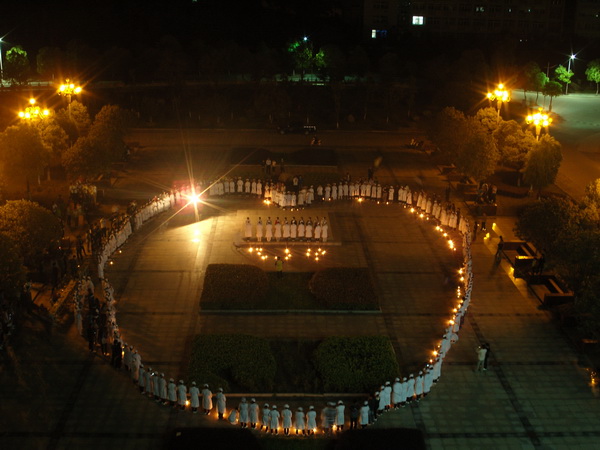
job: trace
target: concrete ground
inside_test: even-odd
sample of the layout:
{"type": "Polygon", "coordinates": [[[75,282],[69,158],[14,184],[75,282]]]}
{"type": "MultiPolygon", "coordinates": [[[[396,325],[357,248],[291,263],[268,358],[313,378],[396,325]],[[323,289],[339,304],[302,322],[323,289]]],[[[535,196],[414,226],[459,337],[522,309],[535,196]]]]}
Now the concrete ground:
{"type": "MultiPolygon", "coordinates": [[[[210,262],[247,262],[248,257],[231,246],[247,211],[260,211],[262,206],[234,200],[222,204],[224,212],[195,224],[184,214],[166,221],[167,213],[150,223],[127,243],[107,275],[117,290],[119,321],[125,340],[139,348],[145,363],[174,377],[185,375],[189,338],[195,333],[246,329],[251,332],[299,337],[354,332],[384,332],[392,337],[404,371],[410,371],[425,358],[441,331],[450,305],[443,279],[452,264],[439,238],[427,225],[406,217],[406,212],[385,205],[340,203],[327,208],[332,230],[344,245],[331,248],[328,263],[368,266],[374,275],[383,313],[361,317],[322,317],[315,312],[291,316],[203,314],[198,303],[204,267],[210,262]]],[[[440,381],[424,401],[382,416],[374,427],[416,427],[425,433],[429,449],[538,448],[554,449],[597,448],[600,436],[598,392],[559,328],[519,281],[513,279],[508,262],[493,263],[497,236],[511,237],[514,218],[497,218],[487,240],[481,234],[473,246],[475,282],[471,307],[458,341],[447,356],[440,381]],[[476,345],[486,341],[491,344],[491,368],[485,373],[473,373],[476,345]]],[[[0,368],[0,448],[160,448],[166,431],[181,426],[224,426],[209,418],[163,407],[140,395],[124,373],[111,368],[102,357],[90,353],[68,320],[55,326],[32,320],[32,330],[23,330],[12,358],[0,368]]],[[[377,173],[382,182],[420,184],[428,191],[442,192],[446,183],[427,162],[403,166],[401,154],[392,154],[377,173]]],[[[339,172],[359,173],[373,156],[350,152],[339,172]]]]}

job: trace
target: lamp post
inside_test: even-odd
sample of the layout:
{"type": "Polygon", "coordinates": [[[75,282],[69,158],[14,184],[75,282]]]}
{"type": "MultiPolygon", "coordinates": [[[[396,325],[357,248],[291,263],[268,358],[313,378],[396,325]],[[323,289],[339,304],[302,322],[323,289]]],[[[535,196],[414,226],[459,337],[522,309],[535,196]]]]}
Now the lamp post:
{"type": "Polygon", "coordinates": [[[2,51],[1,47],[2,43],[2,39],[0,36],[0,83],[2,82],[3,78],[3,66],[2,51]]]}
{"type": "Polygon", "coordinates": [[[67,97],[69,118],[71,118],[71,99],[73,94],[77,95],[77,94],[81,93],[82,89],[81,87],[73,83],[68,79],[66,79],[64,84],[61,84],[57,92],[59,95],[67,97]]]}
{"type": "MultiPolygon", "coordinates": [[[[571,54],[568,61],[568,67],[567,74],[571,73],[571,61],[574,61],[575,57],[575,55],[573,54],[571,54]]],[[[565,95],[568,95],[568,91],[569,85],[571,83],[566,83],[566,88],[565,95]]]]}
{"type": "Polygon", "coordinates": [[[19,117],[24,120],[35,121],[49,116],[51,112],[47,109],[43,109],[36,105],[36,101],[34,98],[30,98],[29,102],[29,106],[28,106],[18,113],[19,117]]]}
{"type": "Polygon", "coordinates": [[[547,135],[548,133],[548,128],[552,121],[548,114],[540,107],[537,113],[532,114],[527,116],[526,120],[528,124],[534,124],[536,131],[536,140],[539,141],[541,130],[542,127],[546,128],[547,135]]]}
{"type": "Polygon", "coordinates": [[[503,83],[499,83],[497,87],[493,92],[487,92],[487,98],[492,102],[497,100],[498,120],[500,120],[500,112],[502,103],[510,101],[510,91],[505,88],[503,83]]]}
{"type": "MultiPolygon", "coordinates": [[[[33,98],[29,98],[29,106],[25,107],[23,110],[18,113],[19,118],[23,120],[28,122],[33,125],[37,123],[41,120],[48,117],[50,115],[50,111],[46,108],[42,108],[36,105],[36,100],[33,98]]],[[[27,195],[30,200],[30,188],[29,179],[26,175],[26,185],[27,195]]],[[[41,182],[40,175],[38,171],[38,184],[42,183],[41,182]]]]}

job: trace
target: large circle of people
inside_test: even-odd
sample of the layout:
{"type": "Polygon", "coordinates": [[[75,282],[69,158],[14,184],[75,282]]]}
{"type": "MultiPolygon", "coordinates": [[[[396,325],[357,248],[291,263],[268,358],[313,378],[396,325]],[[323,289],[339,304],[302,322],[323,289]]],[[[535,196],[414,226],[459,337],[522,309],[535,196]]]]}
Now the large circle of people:
{"type": "Polygon", "coordinates": [[[440,378],[443,360],[456,341],[470,302],[473,281],[470,245],[471,235],[468,219],[450,202],[442,202],[436,195],[429,195],[422,190],[414,191],[408,186],[383,186],[373,180],[351,182],[349,178],[337,183],[304,187],[293,177],[291,187],[283,183],[258,180],[222,179],[206,184],[185,185],[156,197],[136,210],[117,230],[113,230],[98,253],[98,276],[102,283],[104,302],[100,302],[94,295],[94,286],[90,276],[80,280],[75,295],[75,322],[81,335],[87,335],[90,351],[97,351],[98,346],[103,355],[110,356],[112,365],[127,372],[141,393],[160,404],[213,416],[216,405],[216,417],[236,425],[274,434],[309,436],[320,431],[326,433],[343,431],[346,424],[350,429],[372,425],[381,414],[417,402],[426,397],[440,378]],[[177,205],[186,204],[194,193],[203,193],[210,196],[241,195],[253,196],[286,208],[307,208],[314,202],[354,199],[401,204],[417,217],[427,217],[442,232],[458,231],[462,234],[463,267],[459,270],[461,283],[456,290],[457,302],[448,321],[448,327],[429,360],[416,372],[384,382],[361,403],[353,402],[346,407],[343,401],[327,402],[321,410],[319,418],[313,404],[305,408],[298,406],[293,412],[287,403],[280,409],[274,404],[259,405],[255,398],[243,399],[233,407],[227,403],[227,397],[220,387],[214,395],[209,385],[202,383],[201,387],[193,380],[188,386],[183,380],[167,379],[165,374],[144,365],[137,349],[123,341],[117,324],[114,290],[104,275],[104,267],[112,256],[134,231],[156,215],[177,205]],[[88,311],[86,325],[83,320],[85,307],[88,311]]]}

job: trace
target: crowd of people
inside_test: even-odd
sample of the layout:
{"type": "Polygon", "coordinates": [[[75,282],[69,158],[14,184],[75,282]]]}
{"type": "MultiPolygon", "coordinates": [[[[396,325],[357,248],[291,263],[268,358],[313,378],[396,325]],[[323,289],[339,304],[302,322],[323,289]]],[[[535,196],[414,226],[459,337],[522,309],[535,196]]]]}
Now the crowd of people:
{"type": "MultiPolygon", "coordinates": [[[[153,399],[160,404],[211,416],[216,405],[217,418],[239,426],[276,434],[309,436],[319,431],[327,433],[343,430],[348,421],[350,429],[367,426],[374,423],[380,415],[418,401],[427,396],[441,376],[442,362],[456,341],[470,302],[473,281],[471,257],[471,233],[468,221],[453,204],[441,202],[435,195],[428,195],[423,191],[413,192],[406,186],[388,188],[386,202],[394,202],[402,204],[418,217],[427,216],[436,229],[445,232],[457,229],[462,237],[463,265],[460,270],[460,284],[456,290],[456,305],[451,314],[444,335],[433,352],[433,357],[414,373],[383,382],[377,390],[360,404],[353,402],[348,409],[341,399],[336,403],[328,402],[321,411],[318,419],[314,405],[309,405],[305,412],[301,406],[292,411],[287,403],[280,411],[276,405],[265,403],[261,408],[253,397],[248,401],[244,398],[233,407],[227,405],[227,397],[220,387],[214,395],[208,384],[202,384],[202,390],[194,380],[188,385],[181,379],[176,383],[174,378],[167,378],[165,374],[144,366],[140,353],[131,345],[122,342],[116,319],[114,290],[104,275],[104,266],[112,254],[146,221],[187,198],[193,191],[202,192],[202,186],[182,186],[179,190],[156,197],[138,210],[120,229],[111,233],[98,256],[98,276],[102,282],[103,302],[95,297],[93,283],[89,277],[80,281],[75,298],[75,316],[78,329],[83,336],[84,308],[88,311],[86,334],[91,352],[100,349],[105,356],[111,355],[111,365],[126,372],[142,394],[153,399]]],[[[366,195],[368,191],[359,184],[358,193],[366,195]]],[[[222,182],[210,183],[209,191],[222,182]]],[[[342,187],[342,198],[346,198],[345,187],[342,187]]],[[[371,193],[374,185],[377,199],[377,185],[371,184],[371,193]]]]}

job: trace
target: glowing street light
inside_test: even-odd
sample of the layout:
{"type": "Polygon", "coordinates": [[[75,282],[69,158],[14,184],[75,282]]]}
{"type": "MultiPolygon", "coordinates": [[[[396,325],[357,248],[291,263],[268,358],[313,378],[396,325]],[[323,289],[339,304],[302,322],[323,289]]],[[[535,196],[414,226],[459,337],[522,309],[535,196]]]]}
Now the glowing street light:
{"type": "Polygon", "coordinates": [[[488,92],[486,96],[490,102],[497,101],[498,119],[500,119],[500,112],[502,103],[510,102],[510,91],[505,88],[503,83],[499,83],[497,87],[493,92],[488,92]]]}
{"type": "MultiPolygon", "coordinates": [[[[568,61],[568,66],[567,73],[571,73],[571,62],[575,60],[575,55],[573,54],[571,54],[568,61]]],[[[565,95],[568,95],[568,91],[569,85],[571,83],[566,83],[566,88],[565,95]]]]}
{"type": "Polygon", "coordinates": [[[51,112],[47,109],[43,109],[36,105],[36,101],[34,98],[30,98],[29,102],[29,106],[27,106],[24,110],[19,112],[18,115],[21,119],[33,121],[41,119],[49,116],[51,112]]]}
{"type": "Polygon", "coordinates": [[[3,63],[1,46],[2,44],[2,39],[0,36],[0,81],[3,80],[3,63]]]}
{"type": "Polygon", "coordinates": [[[540,135],[542,127],[546,128],[546,132],[548,133],[548,128],[552,121],[552,118],[540,107],[538,112],[527,116],[526,120],[528,124],[533,124],[536,129],[536,140],[539,140],[540,135]]]}
{"type": "Polygon", "coordinates": [[[67,97],[68,105],[68,109],[69,117],[71,117],[71,99],[72,95],[79,95],[82,91],[82,87],[77,85],[73,83],[68,79],[66,79],[64,84],[61,84],[57,92],[59,95],[67,97]]]}

